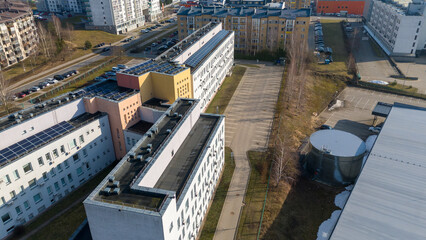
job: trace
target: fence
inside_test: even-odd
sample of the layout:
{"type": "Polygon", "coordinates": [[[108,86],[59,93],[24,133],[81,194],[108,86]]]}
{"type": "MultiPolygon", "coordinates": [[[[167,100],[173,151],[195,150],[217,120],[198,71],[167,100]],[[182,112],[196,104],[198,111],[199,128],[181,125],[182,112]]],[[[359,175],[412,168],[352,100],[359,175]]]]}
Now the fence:
{"type": "Polygon", "coordinates": [[[359,87],[387,93],[395,94],[404,96],[416,98],[424,100],[426,100],[426,96],[425,94],[417,93],[413,93],[407,92],[403,90],[392,88],[388,86],[384,85],[375,84],[367,82],[361,81],[357,81],[359,82],[353,84],[358,87],[359,87]]]}
{"type": "Polygon", "coordinates": [[[81,74],[78,76],[68,81],[64,84],[55,88],[54,88],[43,94],[29,100],[29,102],[33,104],[38,103],[42,101],[50,96],[52,96],[58,92],[71,86],[75,84],[101,69],[107,65],[119,59],[119,57],[114,57],[107,61],[102,63],[86,72],[81,74]]]}

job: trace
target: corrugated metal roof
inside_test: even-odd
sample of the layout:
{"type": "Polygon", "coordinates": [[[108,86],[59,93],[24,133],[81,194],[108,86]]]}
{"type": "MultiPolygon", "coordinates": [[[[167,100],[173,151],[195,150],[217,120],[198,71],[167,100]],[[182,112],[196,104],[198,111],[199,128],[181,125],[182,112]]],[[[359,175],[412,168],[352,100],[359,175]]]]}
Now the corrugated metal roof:
{"type": "Polygon", "coordinates": [[[426,109],[395,103],[380,133],[352,192],[350,197],[343,210],[330,239],[337,240],[354,239],[358,240],[379,239],[426,239],[426,109]]]}

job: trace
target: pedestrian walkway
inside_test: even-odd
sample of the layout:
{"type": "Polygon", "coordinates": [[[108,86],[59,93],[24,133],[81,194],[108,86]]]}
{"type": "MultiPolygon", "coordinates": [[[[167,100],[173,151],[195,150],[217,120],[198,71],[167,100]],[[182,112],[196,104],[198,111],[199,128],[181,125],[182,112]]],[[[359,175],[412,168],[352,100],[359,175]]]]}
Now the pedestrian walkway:
{"type": "MultiPolygon", "coordinates": [[[[247,151],[255,149],[265,149],[274,115],[275,106],[278,96],[284,67],[280,66],[274,66],[270,63],[259,63],[260,68],[248,67],[225,112],[226,118],[225,129],[226,137],[226,146],[229,146],[233,150],[235,163],[235,168],[214,236],[214,240],[234,239],[236,235],[239,219],[244,204],[243,202],[250,174],[250,168],[247,156],[247,151]]],[[[257,61],[236,61],[237,63],[246,64],[257,64],[257,61]]]]}

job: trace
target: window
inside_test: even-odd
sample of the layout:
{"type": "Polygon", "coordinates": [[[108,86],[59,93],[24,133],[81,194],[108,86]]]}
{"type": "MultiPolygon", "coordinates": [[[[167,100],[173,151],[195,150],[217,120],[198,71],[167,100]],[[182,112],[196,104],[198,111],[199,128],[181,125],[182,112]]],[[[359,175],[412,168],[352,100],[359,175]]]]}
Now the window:
{"type": "Polygon", "coordinates": [[[81,167],[80,167],[76,169],[77,175],[79,176],[83,174],[83,171],[81,167]]]}
{"type": "Polygon", "coordinates": [[[68,181],[71,182],[73,181],[72,175],[70,174],[68,174],[67,177],[68,177],[68,181]]]}
{"type": "Polygon", "coordinates": [[[10,184],[11,182],[10,178],[8,174],[5,175],[5,180],[6,184],[10,184]]]}
{"type": "Polygon", "coordinates": [[[16,206],[18,207],[15,207],[15,210],[18,215],[22,214],[22,210],[21,210],[20,206],[16,206]]]}
{"type": "Polygon", "coordinates": [[[14,190],[10,192],[10,195],[12,199],[16,198],[16,194],[15,190],[14,190]]]}
{"type": "Polygon", "coordinates": [[[48,186],[47,189],[47,191],[49,195],[53,194],[53,192],[51,186],[48,186]]]}
{"type": "Polygon", "coordinates": [[[2,204],[6,204],[6,201],[4,197],[1,197],[2,204]]]}
{"type": "Polygon", "coordinates": [[[24,172],[27,173],[31,172],[33,169],[31,163],[28,163],[24,165],[23,168],[24,172]]]}
{"type": "Polygon", "coordinates": [[[169,230],[169,232],[170,234],[173,229],[173,222],[171,222],[170,225],[169,230]]]}
{"type": "Polygon", "coordinates": [[[63,170],[61,165],[60,162],[57,166],[59,172],[62,172],[63,170]]]}
{"type": "Polygon", "coordinates": [[[74,162],[75,162],[79,160],[79,156],[78,153],[76,154],[74,154],[73,157],[74,162]]]}
{"type": "Polygon", "coordinates": [[[65,149],[64,145],[61,145],[60,150],[60,151],[63,155],[65,153],[65,149]]]}
{"type": "Polygon", "coordinates": [[[85,158],[86,157],[88,156],[87,150],[86,149],[82,149],[84,150],[82,151],[85,158]]]}
{"type": "Polygon", "coordinates": [[[64,162],[65,168],[68,168],[69,166],[68,160],[65,160],[64,162]]]}
{"type": "Polygon", "coordinates": [[[36,178],[33,179],[28,182],[30,188],[34,188],[36,185],[36,178]]]}
{"type": "Polygon", "coordinates": [[[42,201],[41,194],[39,193],[35,195],[34,194],[33,199],[35,203],[40,203],[38,202],[42,201]]]}
{"type": "Polygon", "coordinates": [[[23,194],[24,196],[25,192],[24,190],[25,190],[23,185],[20,186],[20,192],[22,196],[23,194]]]}
{"type": "Polygon", "coordinates": [[[15,180],[18,180],[20,177],[18,170],[15,170],[13,173],[15,180]]]}
{"type": "Polygon", "coordinates": [[[30,209],[31,206],[30,205],[28,201],[26,201],[23,203],[26,210],[30,209]]]}
{"type": "Polygon", "coordinates": [[[59,156],[58,150],[56,148],[55,150],[54,148],[53,153],[54,158],[58,158],[59,156]]]}
{"type": "Polygon", "coordinates": [[[80,144],[84,143],[84,139],[83,135],[80,135],[79,138],[80,144]]]}
{"type": "Polygon", "coordinates": [[[50,153],[46,153],[45,156],[47,161],[51,161],[52,159],[50,153]]]}
{"type": "Polygon", "coordinates": [[[4,224],[5,224],[10,221],[11,221],[11,217],[10,217],[9,213],[5,213],[7,214],[4,214],[1,218],[4,224]]]}
{"type": "Polygon", "coordinates": [[[72,149],[76,147],[77,143],[76,144],[76,139],[72,139],[74,140],[70,141],[69,146],[70,149],[72,149]]]}
{"type": "Polygon", "coordinates": [[[67,185],[64,178],[61,178],[61,182],[63,186],[66,186],[67,185]]]}
{"type": "Polygon", "coordinates": [[[59,183],[57,182],[55,182],[54,185],[56,191],[59,191],[60,190],[59,183]]]}
{"type": "Polygon", "coordinates": [[[48,179],[47,172],[43,172],[42,174],[44,182],[45,181],[49,180],[48,179]]]}

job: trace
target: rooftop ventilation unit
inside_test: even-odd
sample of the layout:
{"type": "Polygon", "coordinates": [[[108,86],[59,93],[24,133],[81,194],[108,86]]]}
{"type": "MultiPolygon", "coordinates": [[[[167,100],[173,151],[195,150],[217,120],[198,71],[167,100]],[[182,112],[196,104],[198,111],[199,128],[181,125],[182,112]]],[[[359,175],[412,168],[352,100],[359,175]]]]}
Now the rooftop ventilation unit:
{"type": "Polygon", "coordinates": [[[151,132],[147,132],[147,136],[150,138],[152,138],[153,137],[153,133],[151,132]]]}
{"type": "Polygon", "coordinates": [[[111,195],[116,195],[120,194],[120,188],[118,187],[114,189],[113,189],[111,193],[111,195]]]}
{"type": "Polygon", "coordinates": [[[132,160],[133,159],[135,158],[135,153],[130,153],[129,156],[132,160]]]}
{"type": "Polygon", "coordinates": [[[115,179],[115,176],[110,176],[108,179],[108,181],[112,183],[115,179]]]}
{"type": "Polygon", "coordinates": [[[116,188],[120,187],[120,182],[118,181],[113,181],[111,186],[112,188],[116,188]]]}
{"type": "Polygon", "coordinates": [[[152,144],[150,142],[148,145],[147,143],[147,148],[150,149],[152,148],[152,144]]]}
{"type": "Polygon", "coordinates": [[[111,188],[109,187],[105,187],[103,191],[101,191],[101,195],[102,194],[106,196],[109,196],[111,192],[111,188]]]}
{"type": "Polygon", "coordinates": [[[144,160],[144,156],[142,155],[138,155],[137,158],[138,161],[143,161],[144,160]]]}
{"type": "Polygon", "coordinates": [[[166,131],[169,135],[172,131],[171,129],[167,129],[166,131]]]}

